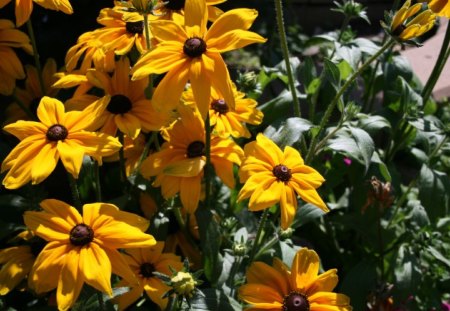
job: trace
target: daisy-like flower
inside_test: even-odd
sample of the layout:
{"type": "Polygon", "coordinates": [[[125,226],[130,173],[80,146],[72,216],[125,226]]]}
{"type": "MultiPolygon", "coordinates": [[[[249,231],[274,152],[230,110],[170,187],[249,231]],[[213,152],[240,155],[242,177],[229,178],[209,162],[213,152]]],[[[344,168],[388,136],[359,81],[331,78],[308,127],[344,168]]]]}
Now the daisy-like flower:
{"type": "MultiPolygon", "coordinates": [[[[67,0],[15,0],[15,9],[16,25],[20,26],[29,20],[33,9],[33,2],[47,9],[64,12],[66,14],[72,14],[73,10],[69,1],[67,0]]],[[[0,9],[10,2],[12,0],[0,0],[0,9]]]]}
{"type": "MultiPolygon", "coordinates": [[[[65,168],[74,178],[78,177],[84,155],[92,156],[101,163],[101,158],[112,154],[118,151],[121,145],[117,139],[108,135],[91,132],[84,130],[91,125],[97,116],[96,114],[77,111],[65,112],[63,104],[59,100],[44,96],[37,109],[37,116],[41,122],[27,121],[19,121],[5,126],[4,130],[22,140],[9,154],[2,163],[1,172],[9,170],[3,181],[3,185],[9,189],[17,189],[30,181],[34,184],[38,184],[48,177],[55,168],[60,158],[65,168]]],[[[108,98],[99,100],[99,105],[108,98]]]]}
{"type": "Polygon", "coordinates": [[[331,269],[319,275],[319,270],[320,262],[317,253],[312,250],[302,248],[296,254],[293,261],[291,270],[279,259],[275,258],[272,266],[262,262],[253,262],[246,273],[247,283],[239,288],[239,295],[242,300],[250,305],[244,309],[247,311],[272,310],[289,311],[351,311],[350,300],[346,295],[332,292],[338,282],[337,269],[331,269]]]}
{"type": "Polygon", "coordinates": [[[228,11],[219,17],[208,30],[206,29],[207,13],[205,0],[187,0],[185,6],[185,23],[183,27],[172,21],[156,21],[152,23],[152,33],[159,44],[151,51],[140,58],[134,67],[133,79],[138,80],[146,77],[150,74],[158,74],[167,73],[161,81],[153,94],[152,103],[161,110],[172,110],[178,105],[182,92],[188,80],[191,84],[195,100],[200,107],[208,107],[211,93],[211,85],[222,94],[227,104],[234,108],[235,102],[229,73],[220,53],[240,48],[252,43],[261,43],[267,41],[257,34],[248,30],[257,16],[257,11],[249,9],[236,9],[228,11]]]}
{"type": "MultiPolygon", "coordinates": [[[[166,1],[162,0],[158,0],[157,4],[153,12],[156,19],[161,19],[172,20],[176,22],[181,25],[184,23],[184,8],[186,0],[172,0],[166,1]]],[[[206,0],[206,2],[208,13],[208,18],[210,21],[214,21],[224,12],[215,6],[216,5],[224,2],[227,0],[206,0]]]]}
{"type": "Polygon", "coordinates": [[[423,1],[421,2],[426,2],[428,3],[428,7],[438,16],[440,16],[450,18],[450,2],[447,0],[426,0],[428,1],[423,1]]]}
{"type": "MultiPolygon", "coordinates": [[[[44,66],[42,72],[42,78],[44,86],[45,94],[43,93],[39,82],[38,73],[36,67],[30,65],[26,65],[26,71],[25,90],[17,87],[15,91],[15,95],[20,101],[32,114],[36,115],[37,108],[40,101],[43,96],[47,96],[54,97],[58,90],[51,87],[56,80],[55,74],[57,69],[56,63],[54,59],[48,58],[44,66]]],[[[11,103],[5,111],[7,118],[4,124],[8,124],[19,120],[26,120],[31,118],[16,102],[11,103]]]]}
{"type": "Polygon", "coordinates": [[[0,295],[6,295],[13,289],[23,280],[26,278],[31,270],[35,260],[35,257],[32,252],[30,246],[26,245],[22,245],[20,246],[15,246],[0,250],[0,263],[1,267],[0,272],[0,295]]]}
{"type": "MultiPolygon", "coordinates": [[[[223,96],[218,91],[213,88],[211,91],[210,103],[208,107],[197,107],[204,119],[209,110],[210,123],[213,128],[215,134],[221,137],[226,138],[230,136],[237,137],[245,137],[249,138],[251,135],[244,123],[256,125],[261,124],[263,117],[263,113],[256,109],[257,103],[255,100],[248,98],[244,98],[245,94],[238,91],[233,83],[233,93],[235,101],[235,107],[234,109],[225,101],[223,96]]],[[[182,100],[188,105],[196,106],[196,103],[191,89],[189,89],[183,93],[182,100]]]]}
{"type": "Polygon", "coordinates": [[[57,302],[59,310],[68,310],[76,301],[84,283],[88,284],[98,290],[112,296],[111,280],[111,273],[118,275],[132,284],[137,285],[137,280],[122,255],[117,249],[122,248],[130,248],[149,247],[157,244],[153,236],[144,233],[150,224],[147,220],[134,214],[121,211],[113,204],[100,203],[84,204],[82,215],[73,207],[61,201],[48,199],[41,202],[42,212],[36,212],[27,211],[24,215],[24,220],[27,227],[37,235],[48,242],[37,258],[30,275],[29,286],[38,293],[43,293],[57,288],[57,302]]]}
{"type": "MultiPolygon", "coordinates": [[[[32,55],[32,47],[28,36],[19,30],[15,29],[14,25],[11,21],[4,19],[0,19],[0,94],[7,95],[11,95],[14,89],[16,79],[25,79],[25,73],[21,62],[12,48],[21,48],[28,53],[32,55]]],[[[0,9],[1,7],[2,0],[0,0],[0,9]]]]}
{"type": "MultiPolygon", "coordinates": [[[[164,242],[159,242],[154,246],[149,248],[133,249],[127,249],[126,252],[129,256],[124,256],[129,265],[139,280],[139,285],[134,287],[128,292],[118,297],[116,301],[119,305],[119,310],[123,310],[137,300],[142,294],[145,291],[149,298],[159,306],[161,310],[165,310],[168,302],[168,298],[162,298],[166,292],[170,291],[170,287],[163,283],[164,282],[152,273],[157,272],[167,275],[172,275],[171,267],[178,271],[183,267],[180,257],[172,253],[163,253],[164,246],[164,242]]],[[[123,280],[116,285],[116,287],[128,286],[127,282],[123,280]]]]}
{"type": "Polygon", "coordinates": [[[106,73],[98,70],[89,70],[86,75],[91,84],[103,90],[106,94],[104,98],[111,98],[109,101],[105,100],[92,104],[87,110],[99,110],[101,113],[96,122],[99,127],[101,127],[100,131],[115,136],[118,129],[132,139],[136,139],[140,132],[158,131],[171,121],[172,112],[160,112],[155,110],[145,95],[145,90],[148,85],[148,78],[137,81],[130,81],[130,63],[128,57],[122,57],[116,64],[112,77],[106,73]]]}
{"type": "Polygon", "coordinates": [[[280,149],[274,142],[260,133],[257,136],[256,140],[247,144],[244,149],[245,155],[245,159],[240,168],[239,175],[241,183],[245,183],[238,196],[238,202],[250,197],[249,205],[249,209],[253,211],[258,211],[270,207],[279,202],[281,210],[281,227],[284,231],[292,224],[297,210],[297,195],[299,195],[303,200],[316,206],[326,212],[329,211],[326,205],[318,194],[316,190],[324,181],[324,178],[315,170],[305,164],[299,152],[290,146],[286,146],[283,152],[280,149]]]}
{"type": "Polygon", "coordinates": [[[399,10],[395,14],[392,20],[390,27],[390,32],[393,37],[400,41],[405,41],[410,40],[416,38],[420,36],[429,30],[433,27],[435,22],[436,16],[430,9],[425,10],[420,13],[419,12],[422,8],[422,3],[417,3],[411,6],[411,0],[407,0],[399,10]]]}
{"type": "MultiPolygon", "coordinates": [[[[166,141],[162,146],[161,150],[152,154],[142,163],[141,172],[144,177],[157,176],[152,186],[161,187],[163,198],[170,198],[180,193],[181,202],[188,213],[194,214],[201,196],[201,183],[203,175],[203,170],[206,163],[205,150],[205,133],[204,122],[197,110],[184,106],[178,108],[181,117],[168,128],[162,131],[162,136],[166,141]]],[[[233,188],[235,184],[233,172],[233,164],[240,165],[243,155],[242,149],[231,140],[212,136],[210,149],[211,161],[217,175],[228,187],[233,188]]]]}

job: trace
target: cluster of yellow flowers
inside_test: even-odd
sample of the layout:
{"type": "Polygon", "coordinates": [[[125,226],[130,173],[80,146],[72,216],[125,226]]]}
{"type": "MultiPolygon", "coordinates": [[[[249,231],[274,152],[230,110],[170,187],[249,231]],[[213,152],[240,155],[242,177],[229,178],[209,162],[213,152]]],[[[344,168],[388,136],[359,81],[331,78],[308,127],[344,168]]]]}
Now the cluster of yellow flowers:
{"type": "MultiPolygon", "coordinates": [[[[60,160],[67,172],[77,180],[85,157],[90,156],[98,162],[117,160],[120,150],[126,162],[126,176],[139,173],[161,189],[162,197],[169,199],[179,195],[185,213],[193,215],[204,196],[205,169],[210,163],[216,175],[230,188],[235,188],[234,166],[239,166],[239,179],[244,185],[238,195],[238,202],[249,198],[248,208],[252,211],[267,209],[279,203],[281,212],[281,229],[287,229],[294,221],[299,197],[327,212],[328,208],[316,190],[325,181],[321,174],[305,164],[299,152],[290,146],[282,150],[271,140],[260,133],[242,149],[233,139],[252,136],[245,124],[259,125],[263,118],[255,100],[247,98],[233,83],[221,53],[241,48],[254,43],[264,43],[266,39],[249,30],[258,14],[254,9],[235,9],[224,12],[214,6],[224,1],[210,0],[163,1],[144,1],[132,0],[102,10],[97,20],[102,27],[81,35],[75,45],[67,52],[64,71],[57,73],[55,61],[47,60],[40,78],[34,67],[23,67],[12,48],[20,48],[30,54],[34,53],[27,35],[16,29],[11,21],[0,19],[0,94],[11,95],[14,91],[17,104],[8,109],[5,131],[21,140],[1,164],[1,173],[7,172],[2,182],[6,189],[17,189],[29,183],[38,185],[53,172],[60,160]],[[160,133],[164,143],[154,152],[146,156],[144,133],[160,133]],[[55,98],[58,89],[73,88],[73,95],[63,103],[55,98]],[[25,90],[15,87],[15,80],[26,78],[25,90]],[[153,75],[164,75],[157,85],[153,87],[153,75]]],[[[76,208],[58,200],[48,199],[41,202],[42,211],[25,211],[24,222],[34,237],[40,237],[48,243],[35,255],[29,247],[14,247],[0,251],[0,294],[5,295],[27,275],[29,288],[39,294],[56,289],[58,309],[67,310],[76,302],[84,283],[112,296],[111,273],[122,278],[116,287],[130,287],[130,291],[116,298],[121,310],[138,300],[144,290],[160,308],[165,308],[168,299],[161,296],[171,288],[153,275],[154,271],[171,274],[169,267],[179,271],[182,265],[179,257],[172,253],[163,253],[164,242],[157,242],[152,235],[145,233],[149,225],[148,220],[135,214],[122,211],[112,204],[98,203],[84,204],[82,216],[76,208]]],[[[248,284],[240,288],[240,298],[251,305],[248,310],[271,309],[294,310],[350,310],[349,300],[345,295],[331,293],[337,283],[336,270],[330,270],[319,276],[319,258],[315,252],[303,249],[296,254],[291,271],[277,259],[273,267],[257,262],[247,272],[248,284]]],[[[426,9],[412,20],[405,22],[421,9],[421,4],[412,6],[408,0],[392,21],[391,32],[401,40],[407,40],[425,32],[434,24],[435,14],[426,9]]],[[[29,0],[16,5],[16,25],[23,25],[30,17],[33,1],[29,0]]],[[[47,8],[70,14],[72,9],[68,1],[45,0],[37,3],[47,8]]],[[[431,0],[428,7],[450,14],[448,2],[431,0]]],[[[10,1],[0,1],[1,8],[10,1]]]]}

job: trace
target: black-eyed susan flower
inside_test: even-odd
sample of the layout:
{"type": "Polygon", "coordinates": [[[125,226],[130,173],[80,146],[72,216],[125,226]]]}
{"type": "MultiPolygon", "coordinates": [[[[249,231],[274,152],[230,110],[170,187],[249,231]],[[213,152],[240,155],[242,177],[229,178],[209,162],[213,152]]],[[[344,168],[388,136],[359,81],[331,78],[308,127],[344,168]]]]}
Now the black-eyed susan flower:
{"type": "Polygon", "coordinates": [[[35,234],[48,242],[37,258],[29,277],[29,287],[39,294],[50,291],[56,288],[57,302],[59,310],[68,310],[76,301],[85,282],[89,285],[102,292],[112,295],[111,280],[111,273],[116,274],[136,286],[138,282],[123,256],[117,249],[128,248],[150,247],[156,244],[154,237],[144,233],[149,224],[147,220],[134,214],[121,211],[113,204],[100,203],[84,204],[82,215],[73,207],[61,201],[48,199],[41,202],[42,212],[27,211],[24,215],[25,224],[35,234]]]}
{"type": "MultiPolygon", "coordinates": [[[[158,0],[157,4],[154,8],[153,12],[156,19],[161,19],[172,20],[176,22],[181,25],[184,23],[184,8],[186,0],[172,0],[166,1],[162,0],[158,0]]],[[[214,21],[224,12],[215,6],[216,5],[224,2],[227,0],[206,0],[206,2],[208,13],[208,18],[210,21],[214,21]]]]}
{"type": "Polygon", "coordinates": [[[152,34],[159,43],[154,49],[140,58],[133,68],[133,80],[144,79],[150,74],[158,74],[167,73],[156,88],[151,101],[160,110],[173,110],[178,104],[182,93],[188,80],[191,84],[195,100],[200,107],[208,107],[211,93],[211,86],[220,91],[228,105],[234,108],[235,104],[230,76],[225,63],[222,58],[221,53],[240,48],[252,43],[261,43],[267,41],[257,34],[248,30],[257,16],[257,11],[249,9],[236,9],[228,11],[220,16],[207,31],[206,27],[207,17],[206,2],[202,0],[187,0],[185,6],[185,23],[183,27],[172,21],[156,21],[152,23],[152,34]]]}
{"type": "MultiPolygon", "coordinates": [[[[19,26],[23,25],[24,23],[28,21],[30,17],[33,10],[33,2],[47,9],[64,12],[66,14],[72,14],[73,10],[69,1],[67,0],[15,0],[15,9],[16,25],[19,26]]],[[[0,8],[12,1],[10,0],[0,0],[0,8]]]]}
{"type": "Polygon", "coordinates": [[[32,47],[29,38],[26,34],[15,28],[14,24],[10,21],[5,19],[0,19],[0,94],[7,95],[11,95],[14,89],[16,79],[25,79],[25,73],[21,62],[12,48],[21,48],[28,53],[32,55],[32,47]]]}
{"type": "MultiPolygon", "coordinates": [[[[51,87],[56,80],[55,74],[57,69],[56,63],[54,59],[48,58],[44,66],[42,72],[42,78],[45,95],[40,85],[38,74],[36,67],[29,65],[25,66],[26,73],[25,90],[17,87],[15,91],[15,95],[22,105],[29,109],[32,114],[36,115],[37,106],[43,96],[47,96],[54,97],[58,90],[51,87]]],[[[6,110],[5,113],[7,117],[5,124],[9,124],[18,120],[29,120],[30,116],[22,109],[16,101],[10,104],[6,110]]]]}
{"type": "Polygon", "coordinates": [[[427,0],[428,6],[437,16],[440,16],[450,18],[450,1],[446,0],[427,0]]]}
{"type": "Polygon", "coordinates": [[[6,295],[19,284],[22,280],[26,279],[26,278],[31,270],[33,265],[36,258],[32,252],[30,245],[22,245],[18,246],[15,246],[0,250],[0,295],[6,295]]]}
{"type": "MultiPolygon", "coordinates": [[[[38,184],[48,177],[55,168],[60,158],[65,168],[74,178],[78,177],[84,155],[92,156],[100,162],[102,157],[110,155],[118,151],[121,145],[116,138],[103,134],[86,131],[94,121],[97,115],[91,112],[87,113],[78,111],[65,112],[63,104],[59,100],[44,96],[37,109],[37,116],[41,122],[29,121],[18,121],[4,127],[5,131],[19,138],[21,142],[12,150],[2,163],[1,172],[8,171],[3,181],[3,185],[9,189],[19,188],[30,181],[34,184],[38,184]]],[[[99,100],[99,106],[103,100],[110,100],[106,98],[99,100]]]]}
{"type": "Polygon", "coordinates": [[[91,105],[87,110],[97,110],[101,112],[95,124],[100,127],[100,131],[115,136],[118,129],[132,139],[136,139],[140,132],[157,131],[170,123],[172,114],[169,112],[156,111],[152,106],[150,101],[145,97],[145,90],[148,85],[148,77],[137,81],[130,81],[130,63],[128,57],[123,57],[115,64],[115,70],[112,76],[104,72],[97,70],[89,70],[86,75],[91,84],[105,91],[104,99],[91,105]],[[110,97],[109,101],[105,100],[110,97]]]}
{"type": "Polygon", "coordinates": [[[209,112],[210,123],[213,128],[214,134],[224,138],[229,137],[230,135],[236,138],[241,137],[245,137],[249,138],[251,135],[246,126],[245,123],[256,125],[262,123],[263,113],[256,109],[257,103],[255,100],[249,98],[245,98],[245,94],[238,91],[233,83],[233,93],[235,101],[235,106],[234,108],[226,103],[223,95],[214,88],[211,91],[211,95],[209,107],[197,107],[191,88],[183,93],[182,99],[186,104],[196,106],[200,111],[204,119],[209,112]]]}
{"type": "MultiPolygon", "coordinates": [[[[167,275],[171,274],[171,268],[177,271],[181,269],[183,265],[180,257],[172,253],[163,253],[164,246],[164,242],[159,242],[154,246],[149,248],[131,249],[127,249],[125,259],[139,280],[139,285],[131,288],[131,290],[120,296],[116,300],[119,305],[119,310],[125,309],[139,298],[145,290],[149,298],[159,306],[161,310],[165,310],[168,302],[168,298],[163,298],[164,294],[170,290],[170,287],[166,285],[163,281],[154,275],[153,272],[158,272],[167,275]]],[[[121,281],[115,287],[122,287],[128,285],[126,281],[121,281]]]]}
{"type": "MultiPolygon", "coordinates": [[[[205,131],[203,119],[197,110],[184,106],[179,107],[180,118],[168,128],[162,131],[162,136],[166,141],[162,146],[161,150],[152,154],[142,163],[141,174],[145,177],[156,176],[152,186],[160,187],[164,198],[170,198],[179,193],[184,208],[191,214],[195,212],[201,196],[201,183],[206,162],[205,149],[205,131]]],[[[243,155],[242,149],[230,139],[223,139],[214,135],[211,139],[210,155],[212,164],[217,175],[228,187],[233,188],[235,184],[233,172],[233,164],[240,165],[243,155]]]]}
{"type": "Polygon", "coordinates": [[[290,311],[351,311],[350,300],[346,295],[332,292],[338,282],[337,269],[331,269],[319,275],[320,260],[316,252],[302,247],[295,255],[292,265],[291,270],[279,259],[275,258],[272,266],[262,262],[253,262],[246,273],[247,283],[239,288],[239,296],[245,303],[250,304],[244,309],[247,311],[271,310],[290,311]]]}
{"type": "Polygon", "coordinates": [[[268,208],[280,202],[281,214],[281,227],[285,230],[292,224],[297,210],[297,194],[304,201],[314,205],[326,212],[329,211],[326,205],[319,195],[316,190],[324,181],[324,178],[314,169],[304,164],[304,162],[299,152],[295,149],[289,146],[285,147],[283,153],[280,149],[274,142],[260,133],[257,136],[256,140],[247,144],[244,149],[245,155],[245,159],[242,164],[239,171],[239,175],[241,183],[245,183],[238,195],[238,202],[250,197],[248,208],[252,211],[257,211],[268,208]]]}
{"type": "Polygon", "coordinates": [[[434,25],[436,17],[432,11],[428,9],[422,11],[422,3],[417,3],[411,6],[411,0],[407,0],[399,10],[393,15],[392,21],[389,27],[389,33],[396,39],[400,41],[406,41],[411,40],[420,36],[432,28],[434,25]]]}

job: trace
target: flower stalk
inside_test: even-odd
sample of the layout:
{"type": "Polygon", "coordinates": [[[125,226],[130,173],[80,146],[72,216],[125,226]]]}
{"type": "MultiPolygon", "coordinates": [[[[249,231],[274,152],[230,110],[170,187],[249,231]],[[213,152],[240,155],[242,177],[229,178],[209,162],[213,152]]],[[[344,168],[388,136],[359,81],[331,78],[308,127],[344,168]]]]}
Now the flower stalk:
{"type": "Polygon", "coordinates": [[[364,70],[374,61],[380,56],[388,49],[395,44],[395,40],[390,38],[378,51],[378,52],[373,55],[356,71],[351,75],[337,93],[331,102],[328,106],[321,121],[319,125],[319,129],[317,133],[312,140],[305,161],[308,165],[312,160],[313,156],[316,154],[317,150],[318,139],[320,135],[325,128],[334,109],[344,93],[349,87],[364,70]]]}
{"type": "Polygon", "coordinates": [[[259,246],[260,244],[260,240],[261,240],[264,233],[264,230],[265,224],[267,220],[269,212],[269,208],[265,208],[263,212],[258,228],[257,232],[251,251],[249,259],[249,262],[253,262],[259,246]]]}
{"type": "Polygon", "coordinates": [[[438,56],[434,67],[427,82],[422,91],[423,102],[426,103],[431,95],[432,92],[441,74],[450,55],[450,23],[448,23],[447,28],[443,42],[438,56]]]}
{"type": "Polygon", "coordinates": [[[282,52],[285,63],[289,86],[292,96],[294,112],[294,116],[301,118],[301,113],[300,104],[297,95],[295,84],[295,78],[293,74],[289,58],[289,53],[287,44],[286,33],[284,25],[282,6],[282,0],[275,0],[275,5],[276,17],[282,52]]]}

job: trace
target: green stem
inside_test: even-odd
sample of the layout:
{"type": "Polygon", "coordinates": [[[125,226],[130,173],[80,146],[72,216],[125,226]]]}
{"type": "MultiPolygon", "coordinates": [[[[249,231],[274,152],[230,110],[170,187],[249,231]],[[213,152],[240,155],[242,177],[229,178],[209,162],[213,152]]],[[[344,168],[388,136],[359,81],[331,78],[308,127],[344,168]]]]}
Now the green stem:
{"type": "Polygon", "coordinates": [[[43,80],[42,69],[41,67],[39,53],[38,53],[36,41],[33,28],[31,21],[31,19],[30,19],[26,22],[27,26],[28,34],[29,34],[33,50],[33,54],[38,76],[39,85],[43,96],[46,94],[45,85],[43,80]]]}
{"type": "Polygon", "coordinates": [[[101,202],[102,200],[101,188],[100,177],[100,170],[99,165],[97,161],[94,161],[94,166],[95,184],[95,190],[96,198],[97,202],[101,202]]]}
{"type": "Polygon", "coordinates": [[[289,53],[287,44],[286,33],[284,25],[283,17],[282,4],[282,0],[275,0],[275,5],[276,17],[281,46],[282,51],[285,62],[286,70],[288,78],[288,82],[292,97],[294,107],[294,116],[301,118],[301,113],[300,104],[297,95],[297,91],[295,85],[295,81],[290,62],[289,57],[289,53]]]}
{"type": "Polygon", "coordinates": [[[172,210],[179,226],[181,227],[181,229],[183,232],[187,230],[186,227],[186,222],[185,222],[183,217],[181,213],[181,209],[177,207],[173,207],[172,210]]]}
{"type": "Polygon", "coordinates": [[[373,55],[356,71],[350,77],[344,84],[337,93],[331,102],[328,106],[321,121],[319,125],[319,129],[316,135],[312,139],[311,144],[306,157],[305,161],[307,164],[311,162],[312,158],[316,153],[317,149],[316,146],[318,142],[318,138],[324,129],[327,124],[330,117],[336,105],[339,101],[344,93],[360,74],[374,61],[386,50],[396,43],[391,38],[387,43],[380,48],[378,52],[373,55]]]}
{"type": "MultiPolygon", "coordinates": [[[[351,19],[351,17],[347,15],[346,15],[344,20],[341,26],[339,33],[339,35],[336,41],[337,42],[339,43],[342,38],[344,32],[346,27],[347,27],[351,19]]],[[[334,46],[331,54],[329,58],[332,59],[336,51],[336,47],[334,46]]]]}
{"type": "Polygon", "coordinates": [[[435,86],[450,55],[450,23],[448,23],[447,28],[443,42],[437,59],[435,65],[425,86],[422,91],[422,95],[424,104],[426,103],[430,96],[435,86]]]}
{"type": "Polygon", "coordinates": [[[70,189],[71,189],[72,197],[74,203],[74,207],[78,209],[79,210],[81,210],[82,204],[80,196],[77,185],[77,181],[68,171],[67,173],[69,181],[70,189]]]}
{"type": "Polygon", "coordinates": [[[122,146],[119,151],[119,160],[120,166],[119,171],[120,169],[120,174],[121,182],[125,184],[126,184],[127,180],[126,169],[125,163],[124,148],[124,134],[120,131],[118,131],[118,135],[119,141],[122,145],[122,146]]]}
{"type": "Polygon", "coordinates": [[[97,298],[99,303],[99,307],[102,311],[106,310],[105,305],[103,298],[103,294],[97,290],[97,298]]]}
{"type": "Polygon", "coordinates": [[[205,122],[205,151],[206,163],[204,169],[205,178],[204,176],[205,184],[205,206],[211,208],[210,202],[211,200],[211,182],[212,178],[211,173],[211,131],[209,115],[208,113],[205,122]]]}
{"type": "Polygon", "coordinates": [[[264,232],[265,223],[266,223],[268,216],[269,212],[269,208],[266,208],[263,213],[261,217],[261,218],[257,232],[252,248],[249,259],[250,264],[254,259],[256,254],[259,246],[260,245],[260,241],[264,232]]]}

